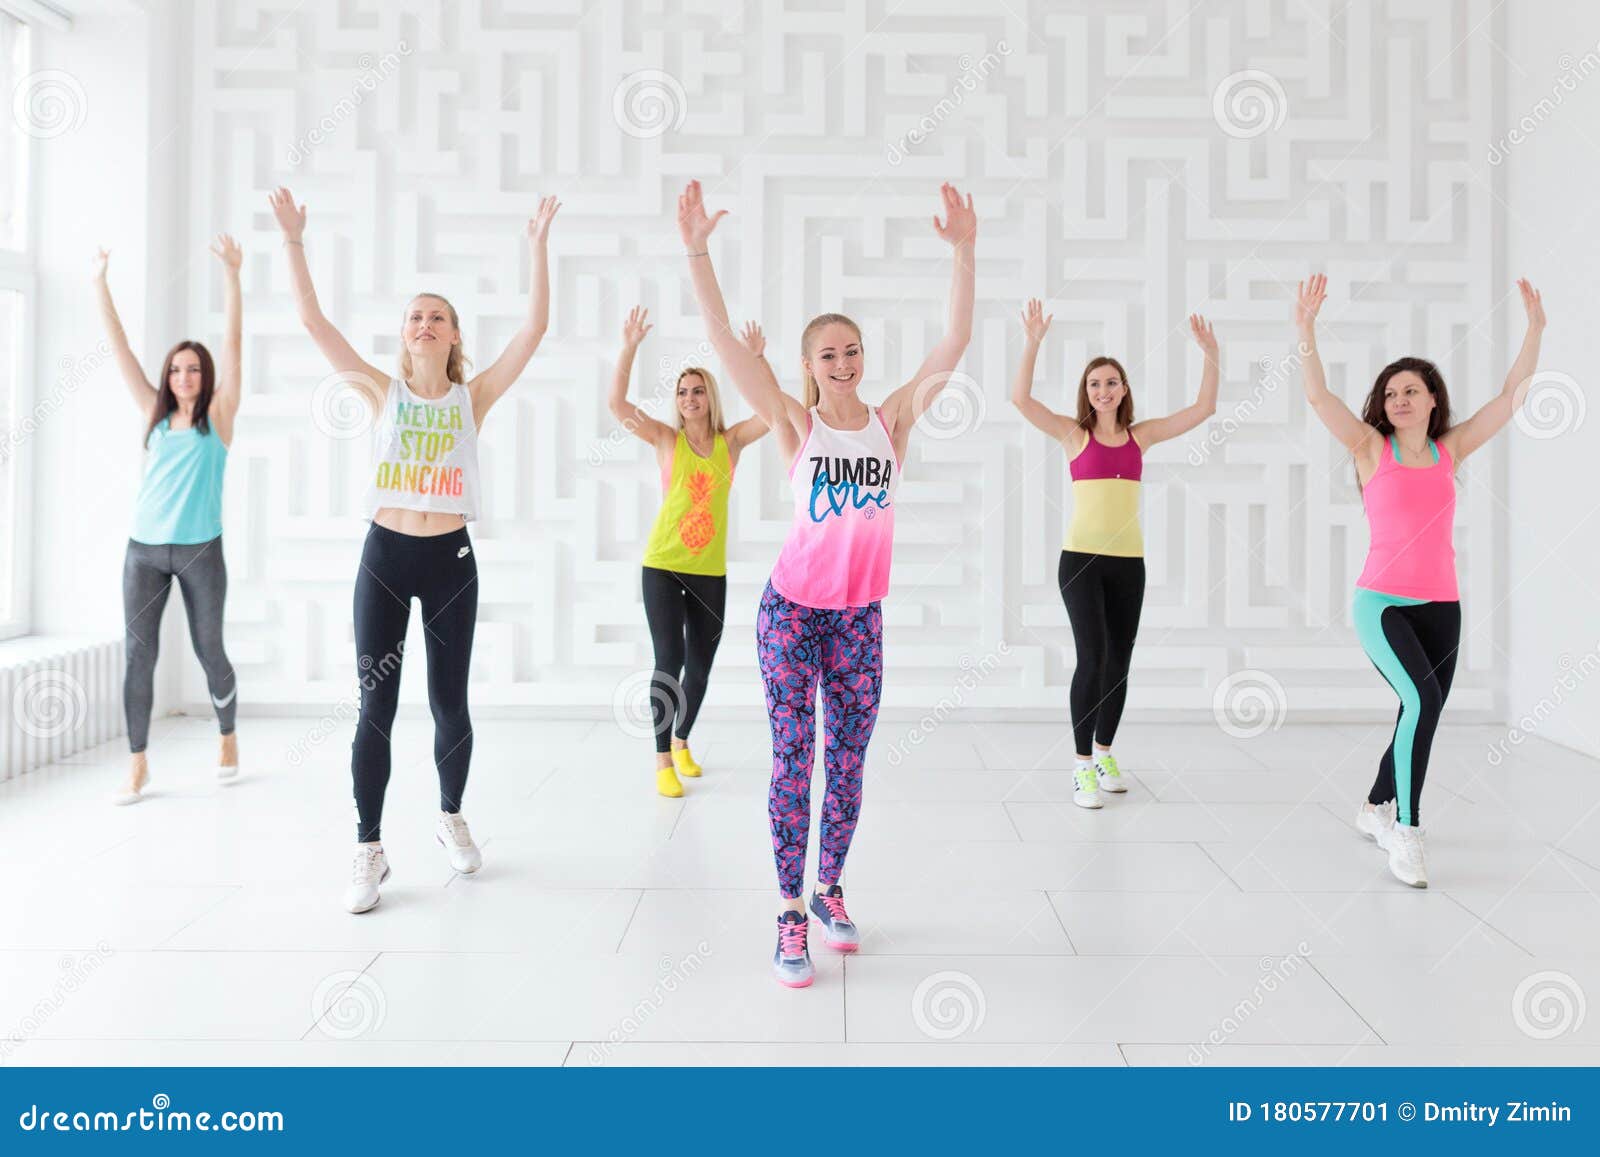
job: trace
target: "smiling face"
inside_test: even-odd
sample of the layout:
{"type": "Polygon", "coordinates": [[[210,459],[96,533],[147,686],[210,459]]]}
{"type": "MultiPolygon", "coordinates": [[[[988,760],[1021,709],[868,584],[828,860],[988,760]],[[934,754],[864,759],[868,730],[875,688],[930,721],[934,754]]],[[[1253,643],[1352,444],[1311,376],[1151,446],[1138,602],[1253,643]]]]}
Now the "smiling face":
{"type": "Polygon", "coordinates": [[[710,400],[708,388],[702,376],[696,372],[685,372],[678,381],[676,391],[676,405],[685,425],[691,424],[709,416],[710,408],[710,400]]]}
{"type": "Polygon", "coordinates": [[[819,327],[811,334],[806,355],[801,359],[805,371],[814,378],[823,396],[854,397],[863,374],[864,356],[859,332],[849,325],[841,322],[830,322],[819,327]]]}
{"type": "Polygon", "coordinates": [[[1426,428],[1435,405],[1435,399],[1421,375],[1414,371],[1404,370],[1394,374],[1385,385],[1383,402],[1385,415],[1396,430],[1418,427],[1426,428]]]}
{"type": "Polygon", "coordinates": [[[171,355],[166,382],[175,398],[182,402],[192,403],[200,397],[204,384],[202,363],[198,352],[188,349],[180,349],[171,355]]]}
{"type": "Polygon", "coordinates": [[[448,358],[450,351],[461,339],[454,309],[445,299],[429,295],[419,295],[410,302],[407,308],[401,335],[406,350],[415,358],[448,358]]]}
{"type": "Polygon", "coordinates": [[[1114,365],[1106,364],[1088,370],[1085,381],[1085,389],[1090,406],[1098,414],[1115,415],[1123,400],[1127,396],[1128,388],[1119,369],[1114,365]]]}

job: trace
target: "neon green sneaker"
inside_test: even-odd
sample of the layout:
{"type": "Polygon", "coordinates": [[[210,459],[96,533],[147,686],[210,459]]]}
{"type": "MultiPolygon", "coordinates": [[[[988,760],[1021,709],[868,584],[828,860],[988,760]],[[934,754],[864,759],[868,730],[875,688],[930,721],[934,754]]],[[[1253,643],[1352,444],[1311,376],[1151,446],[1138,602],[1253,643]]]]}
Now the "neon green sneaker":
{"type": "Polygon", "coordinates": [[[1088,765],[1076,767],[1074,774],[1075,786],[1073,799],[1075,804],[1083,808],[1097,809],[1103,806],[1100,797],[1099,787],[1094,768],[1088,765]]]}
{"type": "Polygon", "coordinates": [[[1115,758],[1109,753],[1096,754],[1095,765],[1099,788],[1110,793],[1126,793],[1127,787],[1123,780],[1115,758]]]}

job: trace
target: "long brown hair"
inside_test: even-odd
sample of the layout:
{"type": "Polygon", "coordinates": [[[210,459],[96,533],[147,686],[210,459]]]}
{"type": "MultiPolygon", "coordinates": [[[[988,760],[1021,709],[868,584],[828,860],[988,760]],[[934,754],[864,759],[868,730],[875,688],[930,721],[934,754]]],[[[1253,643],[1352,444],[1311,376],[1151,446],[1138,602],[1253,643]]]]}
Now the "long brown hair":
{"type": "Polygon", "coordinates": [[[1096,420],[1096,412],[1089,399],[1088,383],[1091,372],[1106,365],[1115,369],[1124,387],[1124,395],[1118,406],[1116,420],[1119,429],[1128,429],[1133,423],[1134,408],[1128,376],[1119,360],[1109,356],[1098,356],[1088,362],[1081,377],[1077,397],[1077,426],[1091,432],[1096,420]]]}
{"type": "Polygon", "coordinates": [[[202,343],[186,340],[178,343],[165,355],[161,371],[157,397],[144,438],[145,446],[156,427],[180,406],[170,384],[174,358],[179,352],[190,351],[197,355],[201,376],[201,388],[193,410],[192,424],[202,435],[210,432],[208,409],[215,390],[215,368],[212,356],[202,343]]]}
{"type": "MultiPolygon", "coordinates": [[[[807,325],[802,334],[802,353],[809,358],[810,341],[815,332],[828,325],[835,324],[844,324],[855,332],[857,345],[861,343],[861,332],[859,327],[850,317],[837,313],[825,313],[813,318],[807,325]]],[[[813,374],[803,369],[804,376],[803,399],[805,407],[809,409],[817,405],[820,399],[820,387],[813,374]]]]}
{"type": "MultiPolygon", "coordinates": [[[[447,380],[458,385],[466,382],[466,371],[472,363],[464,354],[462,344],[459,340],[450,347],[445,371],[447,380]]],[[[408,303],[407,312],[409,316],[410,305],[420,298],[426,297],[442,301],[454,327],[460,335],[460,326],[458,314],[452,303],[441,295],[429,292],[416,293],[408,303]]],[[[412,374],[412,363],[410,353],[402,341],[399,359],[400,377],[409,384],[412,374]]]]}
{"type": "Polygon", "coordinates": [[[1390,380],[1399,373],[1409,371],[1417,374],[1434,399],[1434,406],[1429,416],[1427,436],[1435,440],[1450,428],[1450,406],[1445,382],[1437,366],[1431,361],[1415,357],[1403,357],[1385,366],[1379,374],[1363,408],[1362,420],[1386,438],[1396,430],[1386,413],[1385,394],[1390,380]]]}
{"type": "Polygon", "coordinates": [[[710,426],[715,433],[725,435],[727,431],[716,380],[709,370],[695,366],[689,366],[680,371],[673,389],[675,424],[678,429],[683,429],[685,424],[682,412],[676,403],[677,390],[684,378],[690,375],[698,375],[705,385],[707,394],[710,426]]]}

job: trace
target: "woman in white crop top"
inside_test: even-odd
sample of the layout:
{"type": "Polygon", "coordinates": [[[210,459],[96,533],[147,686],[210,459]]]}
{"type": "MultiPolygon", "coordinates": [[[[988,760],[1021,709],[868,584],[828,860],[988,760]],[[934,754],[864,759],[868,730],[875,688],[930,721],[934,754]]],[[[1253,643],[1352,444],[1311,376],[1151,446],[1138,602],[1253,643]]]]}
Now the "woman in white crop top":
{"type": "Polygon", "coordinates": [[[303,241],[308,213],[283,187],[268,197],[282,235],[301,321],[336,373],[325,384],[354,391],[370,408],[374,420],[372,458],[366,483],[365,512],[371,520],[354,593],[354,626],[362,704],[351,756],[359,841],[345,903],[352,913],[374,908],[389,868],[381,841],[381,815],[391,762],[389,737],[397,710],[401,665],[412,598],[419,599],[424,623],[430,705],[435,723],[435,757],[440,783],[440,811],[435,834],[456,872],[475,873],[483,861],[460,811],[473,742],[466,692],[478,598],[476,564],[466,526],[482,510],[476,435],[490,409],[520,376],[545,334],[549,314],[548,230],[560,206],[555,197],[544,197],[526,227],[532,281],[526,320],[496,362],[469,379],[455,307],[437,294],[419,294],[408,303],[402,324],[398,375],[392,376],[365,361],[323,313],[315,295],[303,241]]]}

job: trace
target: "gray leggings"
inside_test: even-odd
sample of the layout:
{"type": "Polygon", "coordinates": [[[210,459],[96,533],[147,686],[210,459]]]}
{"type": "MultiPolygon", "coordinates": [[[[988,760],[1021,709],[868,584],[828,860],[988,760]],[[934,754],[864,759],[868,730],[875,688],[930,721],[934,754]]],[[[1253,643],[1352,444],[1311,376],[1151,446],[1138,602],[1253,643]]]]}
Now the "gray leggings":
{"type": "Polygon", "coordinates": [[[129,540],[123,575],[126,665],[124,701],[130,752],[145,751],[153,700],[153,677],[158,652],[160,623],[175,576],[184,600],[194,650],[204,669],[210,694],[222,735],[234,732],[236,693],[234,670],[223,648],[223,613],[227,580],[221,535],[208,542],[195,545],[151,545],[129,540]]]}

